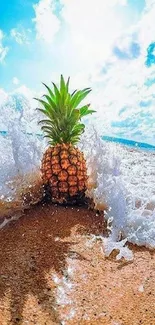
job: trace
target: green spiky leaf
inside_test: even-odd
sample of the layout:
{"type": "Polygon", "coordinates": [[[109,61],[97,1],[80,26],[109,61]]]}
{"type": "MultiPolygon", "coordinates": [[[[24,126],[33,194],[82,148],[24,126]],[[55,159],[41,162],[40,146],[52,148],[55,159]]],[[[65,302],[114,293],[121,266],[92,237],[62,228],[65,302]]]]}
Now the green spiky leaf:
{"type": "Polygon", "coordinates": [[[54,100],[55,100],[55,95],[54,94],[50,88],[51,87],[48,87],[44,82],[43,84],[47,89],[51,98],[54,100]]]}
{"type": "Polygon", "coordinates": [[[85,105],[79,108],[79,105],[86,97],[91,91],[91,88],[85,88],[81,90],[76,90],[71,93],[69,91],[69,86],[70,78],[67,79],[67,83],[61,74],[60,80],[59,86],[52,82],[53,88],[52,89],[44,83],[42,84],[47,88],[48,93],[43,96],[46,100],[35,98],[39,103],[42,107],[37,110],[44,114],[47,118],[40,121],[42,131],[46,134],[44,135],[49,138],[49,143],[53,145],[57,143],[69,143],[76,144],[79,140],[82,133],[84,132],[85,126],[84,124],[80,123],[81,118],[96,111],[89,109],[90,104],[85,105]]]}

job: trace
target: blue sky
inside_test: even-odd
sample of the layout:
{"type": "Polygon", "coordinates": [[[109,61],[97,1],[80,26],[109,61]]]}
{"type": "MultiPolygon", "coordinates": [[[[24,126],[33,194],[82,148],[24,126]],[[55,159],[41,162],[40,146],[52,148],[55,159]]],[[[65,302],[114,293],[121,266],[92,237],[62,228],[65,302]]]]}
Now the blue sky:
{"type": "MultiPolygon", "coordinates": [[[[77,61],[76,53],[74,53],[74,46],[68,38],[66,30],[68,26],[61,20],[61,8],[66,5],[62,2],[56,1],[43,1],[48,8],[48,3],[51,3],[51,9],[56,16],[60,19],[61,23],[60,29],[50,45],[42,39],[38,40],[36,38],[36,22],[34,21],[36,14],[34,7],[40,1],[26,0],[28,1],[21,0],[3,1],[1,0],[0,7],[0,29],[3,33],[3,47],[7,49],[6,57],[0,65],[0,85],[7,90],[12,90],[14,86],[12,83],[14,77],[18,78],[22,84],[25,84],[29,87],[37,87],[41,79],[46,79],[53,73],[62,69],[65,72],[78,71],[79,67],[77,61]],[[64,50],[60,46],[69,47],[72,54],[72,59],[70,53],[67,54],[64,60],[60,52],[64,50]]],[[[119,4],[115,7],[116,15],[122,22],[125,26],[129,27],[132,21],[135,23],[143,9],[145,4],[144,0],[140,0],[136,1],[132,0],[128,0],[128,3],[125,7],[119,4]]],[[[117,49],[116,54],[122,58],[127,55],[122,53],[117,49]]],[[[138,51],[135,45],[135,50],[135,54],[138,51]]],[[[45,32],[50,34],[50,29],[45,32]]],[[[86,15],[84,19],[88,19],[86,15]]]]}
{"type": "Polygon", "coordinates": [[[155,28],[154,24],[155,10],[155,0],[75,0],[38,0],[20,0],[4,1],[0,0],[0,91],[6,92],[19,91],[26,93],[32,91],[42,91],[41,82],[49,82],[58,78],[61,72],[67,77],[71,75],[73,87],[92,86],[93,90],[92,102],[98,109],[100,116],[104,116],[104,121],[106,121],[107,133],[132,138],[138,134],[143,135],[154,142],[152,135],[154,131],[155,79],[154,65],[155,61],[155,28]],[[150,131],[147,130],[150,122],[150,131]]]}
{"type": "Polygon", "coordinates": [[[26,27],[32,27],[31,19],[34,15],[33,4],[35,2],[28,0],[27,1],[21,0],[14,0],[10,1],[1,1],[0,6],[1,18],[0,27],[7,33],[19,23],[20,24],[21,23],[26,27]]]}

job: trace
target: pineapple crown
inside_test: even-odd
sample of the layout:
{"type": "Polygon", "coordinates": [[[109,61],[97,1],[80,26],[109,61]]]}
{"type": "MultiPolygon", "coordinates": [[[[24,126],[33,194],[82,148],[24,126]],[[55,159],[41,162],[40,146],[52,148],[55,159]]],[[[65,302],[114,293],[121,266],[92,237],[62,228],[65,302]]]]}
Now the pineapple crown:
{"type": "Polygon", "coordinates": [[[53,86],[52,89],[43,83],[46,88],[48,93],[42,96],[47,100],[35,98],[42,106],[42,108],[36,108],[41,112],[48,118],[40,121],[39,124],[42,124],[41,128],[49,140],[49,144],[54,145],[64,143],[69,143],[76,144],[79,140],[82,133],[84,132],[85,126],[81,121],[81,118],[89,114],[91,114],[96,111],[89,109],[90,104],[79,107],[84,98],[91,92],[91,88],[86,88],[82,90],[76,90],[71,93],[69,91],[69,83],[70,79],[69,77],[66,83],[62,74],[60,80],[60,86],[58,87],[52,82],[53,86]]]}

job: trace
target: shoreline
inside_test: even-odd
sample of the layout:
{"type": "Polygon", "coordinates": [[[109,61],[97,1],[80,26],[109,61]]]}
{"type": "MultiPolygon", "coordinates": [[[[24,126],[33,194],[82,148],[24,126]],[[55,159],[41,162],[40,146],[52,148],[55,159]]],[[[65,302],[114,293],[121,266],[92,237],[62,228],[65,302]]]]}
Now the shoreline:
{"type": "Polygon", "coordinates": [[[21,218],[12,222],[1,230],[0,243],[1,247],[0,256],[0,319],[2,325],[30,324],[48,325],[61,324],[72,325],[77,324],[81,325],[96,324],[111,325],[115,324],[128,325],[154,325],[155,313],[153,308],[155,297],[155,287],[154,283],[155,271],[155,253],[143,247],[130,246],[134,252],[134,260],[129,262],[123,260],[115,261],[116,252],[112,253],[109,258],[105,257],[102,243],[93,236],[105,234],[105,225],[103,215],[84,207],[65,207],[52,204],[39,204],[25,211],[21,218]]]}
{"type": "MultiPolygon", "coordinates": [[[[4,217],[10,216],[11,210],[12,208],[13,212],[13,213],[20,210],[26,209],[37,203],[41,200],[41,198],[43,191],[42,186],[43,186],[40,173],[39,167],[35,167],[37,168],[34,171],[30,171],[26,174],[20,175],[16,175],[15,177],[8,180],[7,183],[10,183],[8,187],[8,191],[12,185],[15,189],[16,187],[16,192],[14,196],[14,200],[0,199],[0,220],[4,217]]],[[[128,152],[127,153],[132,155],[135,153],[139,154],[143,154],[143,156],[148,157],[149,156],[154,158],[155,154],[155,152],[150,150],[146,150],[142,148],[131,147],[126,145],[122,143],[118,143],[110,141],[108,142],[113,146],[113,150],[119,149],[123,149],[128,152]]],[[[107,144],[107,140],[102,140],[105,141],[107,144]]],[[[4,196],[3,193],[2,196],[4,196]]]]}

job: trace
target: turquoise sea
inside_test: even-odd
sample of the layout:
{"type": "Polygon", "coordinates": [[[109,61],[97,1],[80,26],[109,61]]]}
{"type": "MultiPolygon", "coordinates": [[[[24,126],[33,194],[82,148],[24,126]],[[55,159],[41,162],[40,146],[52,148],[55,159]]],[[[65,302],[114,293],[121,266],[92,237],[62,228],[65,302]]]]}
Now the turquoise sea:
{"type": "MultiPolygon", "coordinates": [[[[134,148],[137,148],[151,151],[155,151],[155,146],[150,144],[136,141],[132,140],[124,139],[125,138],[120,138],[109,136],[104,135],[103,137],[102,135],[102,139],[105,141],[108,141],[121,144],[127,146],[134,148]]],[[[7,131],[0,131],[0,134],[4,136],[7,136],[7,131]]],[[[38,134],[37,134],[37,136],[43,136],[38,134]]],[[[31,135],[33,134],[28,134],[31,135]]]]}
{"type": "Polygon", "coordinates": [[[103,140],[113,142],[122,144],[126,146],[137,148],[149,150],[153,151],[155,150],[155,146],[150,144],[136,141],[132,140],[124,139],[125,138],[120,138],[108,136],[102,136],[102,138],[103,140]]]}

